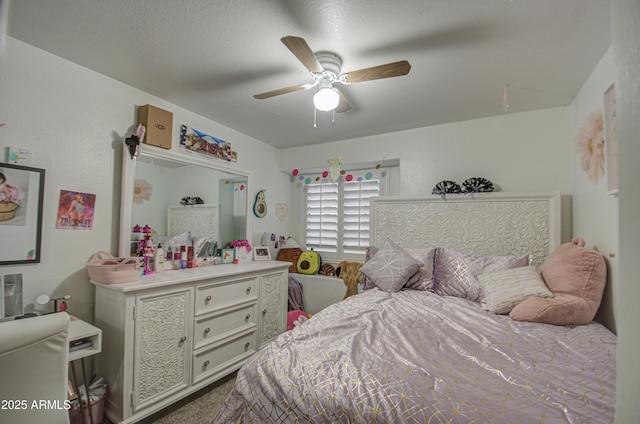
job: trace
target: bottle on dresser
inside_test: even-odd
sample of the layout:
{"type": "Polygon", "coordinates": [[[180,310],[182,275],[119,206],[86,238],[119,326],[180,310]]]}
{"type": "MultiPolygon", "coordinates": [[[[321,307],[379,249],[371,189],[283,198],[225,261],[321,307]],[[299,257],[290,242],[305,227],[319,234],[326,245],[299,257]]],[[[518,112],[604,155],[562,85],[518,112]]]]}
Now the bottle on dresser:
{"type": "Polygon", "coordinates": [[[187,267],[187,253],[186,246],[181,246],[180,249],[180,269],[186,269],[187,267]]]}
{"type": "Polygon", "coordinates": [[[188,246],[187,251],[187,260],[186,267],[188,268],[192,268],[193,266],[193,261],[194,257],[193,252],[193,246],[188,246]]]}
{"type": "Polygon", "coordinates": [[[168,247],[167,247],[165,259],[164,268],[165,270],[169,270],[173,269],[173,243],[170,243],[168,247]]]}
{"type": "Polygon", "coordinates": [[[174,250],[173,257],[173,267],[171,267],[175,270],[179,270],[181,267],[180,268],[181,262],[181,246],[176,246],[174,250]]]}
{"type": "Polygon", "coordinates": [[[161,243],[159,243],[155,253],[154,260],[154,268],[156,272],[160,272],[164,271],[164,267],[165,255],[164,250],[161,243]]]}

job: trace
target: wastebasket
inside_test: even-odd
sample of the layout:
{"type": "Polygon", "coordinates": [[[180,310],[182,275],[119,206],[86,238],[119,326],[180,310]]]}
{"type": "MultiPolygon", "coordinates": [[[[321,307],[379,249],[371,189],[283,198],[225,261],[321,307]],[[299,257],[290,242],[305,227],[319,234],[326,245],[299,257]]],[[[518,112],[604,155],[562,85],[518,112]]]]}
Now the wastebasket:
{"type": "Polygon", "coordinates": [[[82,417],[79,405],[69,410],[70,420],[70,424],[79,424],[90,423],[92,422],[88,412],[90,409],[94,424],[102,424],[104,417],[104,408],[106,396],[105,394],[98,399],[92,401],[90,405],[83,404],[82,411],[84,415],[84,422],[82,417]]]}

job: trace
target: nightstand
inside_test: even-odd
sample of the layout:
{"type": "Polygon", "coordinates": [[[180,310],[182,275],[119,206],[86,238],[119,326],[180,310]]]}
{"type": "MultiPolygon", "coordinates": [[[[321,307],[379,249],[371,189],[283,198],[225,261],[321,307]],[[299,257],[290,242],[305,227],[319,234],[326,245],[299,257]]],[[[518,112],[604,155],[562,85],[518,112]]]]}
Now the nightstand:
{"type": "MultiPolygon", "coordinates": [[[[71,320],[68,327],[69,355],[68,359],[73,378],[74,388],[78,397],[83,423],[86,423],[84,413],[84,406],[80,395],[78,379],[75,366],[74,361],[80,360],[81,363],[82,377],[85,389],[88,392],[89,383],[87,377],[85,359],[86,358],[101,352],[102,348],[102,330],[71,315],[71,320]]],[[[91,410],[90,405],[91,403],[87,393],[89,416],[91,424],[101,424],[99,423],[94,423],[93,416],[90,412],[91,410]]]]}
{"type": "Polygon", "coordinates": [[[102,334],[102,330],[94,326],[71,315],[68,330],[70,346],[74,343],[80,341],[86,341],[87,343],[77,347],[77,349],[70,347],[70,348],[69,359],[70,362],[75,360],[94,355],[101,352],[102,334]]]}

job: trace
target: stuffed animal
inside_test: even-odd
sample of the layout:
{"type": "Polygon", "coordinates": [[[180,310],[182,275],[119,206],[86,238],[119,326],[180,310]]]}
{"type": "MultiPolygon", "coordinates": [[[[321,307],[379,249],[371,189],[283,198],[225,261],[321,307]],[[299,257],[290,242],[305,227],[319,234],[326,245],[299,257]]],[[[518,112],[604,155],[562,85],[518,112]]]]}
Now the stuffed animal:
{"type": "Polygon", "coordinates": [[[288,312],[287,319],[287,330],[292,330],[292,329],[308,320],[310,316],[305,312],[301,310],[293,310],[288,312]]]}
{"type": "Polygon", "coordinates": [[[336,271],[334,267],[329,263],[323,263],[320,268],[319,274],[321,275],[330,276],[334,276],[336,275],[336,271]]]}
{"type": "Polygon", "coordinates": [[[363,264],[359,262],[341,261],[336,269],[336,276],[342,279],[347,287],[346,293],[344,299],[350,296],[358,294],[358,285],[362,280],[363,277],[361,272],[359,270],[363,264]]]}
{"type": "Polygon", "coordinates": [[[316,252],[312,250],[309,250],[302,253],[299,258],[297,264],[297,273],[304,274],[313,275],[317,274],[320,269],[321,263],[321,259],[320,255],[316,252]]]}
{"type": "Polygon", "coordinates": [[[607,279],[607,267],[605,259],[598,251],[585,247],[585,240],[576,236],[570,243],[565,243],[556,248],[545,260],[541,268],[541,277],[555,296],[551,298],[533,297],[525,300],[514,307],[510,314],[511,319],[521,321],[528,321],[558,325],[577,325],[588,324],[594,319],[601,302],[607,279]]]}

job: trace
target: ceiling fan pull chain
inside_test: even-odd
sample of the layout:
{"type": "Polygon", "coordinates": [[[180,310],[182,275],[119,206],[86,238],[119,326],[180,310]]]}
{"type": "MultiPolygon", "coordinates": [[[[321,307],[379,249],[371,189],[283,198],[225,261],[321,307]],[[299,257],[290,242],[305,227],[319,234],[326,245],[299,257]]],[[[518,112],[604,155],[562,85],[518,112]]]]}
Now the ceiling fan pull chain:
{"type": "Polygon", "coordinates": [[[335,119],[336,113],[334,108],[332,111],[332,124],[335,124],[335,119]]]}
{"type": "Polygon", "coordinates": [[[314,105],[314,128],[317,128],[317,110],[314,105]]]}
{"type": "Polygon", "coordinates": [[[503,88],[503,109],[505,112],[508,111],[509,107],[508,100],[508,89],[509,85],[507,84],[505,84],[503,88]]]}

